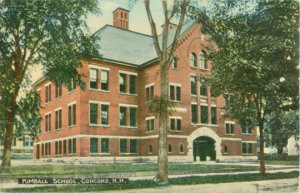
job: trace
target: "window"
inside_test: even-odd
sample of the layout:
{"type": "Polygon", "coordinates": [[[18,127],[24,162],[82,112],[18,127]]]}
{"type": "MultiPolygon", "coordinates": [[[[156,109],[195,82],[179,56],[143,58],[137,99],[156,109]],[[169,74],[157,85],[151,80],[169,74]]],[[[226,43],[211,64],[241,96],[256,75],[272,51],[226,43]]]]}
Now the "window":
{"type": "Polygon", "coordinates": [[[181,88],[180,86],[170,85],[170,100],[175,101],[181,101],[181,88]]]}
{"type": "Polygon", "coordinates": [[[149,101],[153,99],[154,95],[154,87],[152,84],[151,86],[147,86],[146,89],[146,101],[149,101]]]}
{"type": "Polygon", "coordinates": [[[67,141],[65,139],[63,142],[63,154],[67,154],[67,141]]]}
{"type": "Polygon", "coordinates": [[[90,153],[98,153],[98,138],[90,138],[90,153]]]}
{"type": "Polygon", "coordinates": [[[234,134],[234,123],[225,123],[226,127],[226,134],[234,134]]]}
{"type": "Polygon", "coordinates": [[[228,148],[225,144],[224,149],[224,154],[228,154],[228,148]]]}
{"type": "Polygon", "coordinates": [[[51,143],[49,142],[50,143],[45,143],[45,155],[48,156],[46,155],[51,155],[51,143]]]}
{"type": "Polygon", "coordinates": [[[135,75],[131,75],[129,76],[130,82],[130,94],[136,94],[136,76],[135,75]]]}
{"type": "Polygon", "coordinates": [[[196,76],[192,76],[190,77],[191,89],[191,94],[193,95],[197,95],[197,77],[196,76]]]}
{"type": "Polygon", "coordinates": [[[126,153],[127,151],[127,139],[120,139],[120,153],[126,153]]]}
{"type": "Polygon", "coordinates": [[[49,142],[50,143],[45,143],[44,149],[45,148],[44,152],[45,154],[43,155],[51,155],[51,143],[49,142]]]}
{"type": "Polygon", "coordinates": [[[120,112],[119,116],[120,122],[120,126],[125,126],[136,127],[137,125],[137,109],[136,107],[132,107],[120,106],[120,112]],[[127,117],[127,111],[129,111],[129,124],[128,126],[127,117]]]}
{"type": "Polygon", "coordinates": [[[109,139],[108,138],[105,138],[101,139],[101,153],[109,153],[109,139]]]}
{"type": "Polygon", "coordinates": [[[68,92],[71,92],[75,90],[76,88],[76,80],[74,79],[72,79],[69,84],[68,87],[68,92]]]}
{"type": "Polygon", "coordinates": [[[168,144],[168,153],[172,153],[172,145],[170,144],[168,144]]]}
{"type": "Polygon", "coordinates": [[[190,66],[193,67],[197,67],[196,58],[196,54],[195,53],[191,53],[190,58],[190,66]]]}
{"type": "Polygon", "coordinates": [[[90,124],[98,124],[98,104],[92,103],[90,103],[90,124]]]}
{"type": "MultiPolygon", "coordinates": [[[[33,141],[31,137],[25,137],[25,139],[23,141],[23,146],[26,147],[32,147],[33,145],[33,141]]],[[[14,137],[14,141],[12,142],[14,142],[14,146],[16,146],[16,140],[14,137]]]]}
{"type": "Polygon", "coordinates": [[[177,69],[178,63],[178,58],[177,57],[173,57],[172,63],[172,67],[173,69],[177,69]]]}
{"type": "Polygon", "coordinates": [[[120,107],[120,126],[126,126],[127,124],[127,120],[126,122],[127,117],[126,116],[126,112],[127,108],[125,107],[120,107]]]}
{"type": "Polygon", "coordinates": [[[42,158],[45,154],[44,148],[45,148],[43,143],[42,146],[42,158]]]}
{"type": "Polygon", "coordinates": [[[46,132],[50,132],[51,130],[51,113],[47,114],[45,116],[45,130],[46,132]]]}
{"type": "Polygon", "coordinates": [[[250,124],[247,122],[241,122],[241,133],[244,134],[250,134],[248,135],[252,134],[252,128],[251,124],[250,124]]]}
{"type": "Polygon", "coordinates": [[[206,124],[208,124],[208,106],[202,105],[200,106],[201,116],[201,123],[206,124]]]}
{"type": "Polygon", "coordinates": [[[50,84],[46,86],[45,87],[45,103],[51,102],[51,84],[50,84]]]}
{"type": "Polygon", "coordinates": [[[191,106],[192,119],[192,123],[197,124],[198,122],[198,110],[197,105],[193,104],[191,106]]]}
{"type": "Polygon", "coordinates": [[[199,60],[200,68],[203,69],[207,69],[207,58],[206,53],[202,50],[199,55],[199,60]]]}
{"type": "Polygon", "coordinates": [[[130,153],[137,153],[137,140],[135,139],[130,139],[130,153]]]}
{"type": "Polygon", "coordinates": [[[126,81],[127,75],[122,73],[121,73],[119,75],[119,91],[122,93],[126,93],[126,81]]]}
{"type": "Polygon", "coordinates": [[[59,153],[61,156],[62,152],[62,141],[59,141],[59,153]]]}
{"type": "Polygon", "coordinates": [[[170,117],[170,130],[173,131],[181,131],[181,118],[178,118],[170,117]]]}
{"type": "Polygon", "coordinates": [[[184,145],[182,144],[180,144],[179,148],[179,152],[182,153],[184,153],[184,145]]]}
{"type": "Polygon", "coordinates": [[[207,85],[204,79],[201,79],[200,84],[200,96],[205,96],[206,98],[208,94],[208,90],[207,85]]]}
{"type": "Polygon", "coordinates": [[[109,123],[109,105],[105,104],[101,104],[101,125],[108,125],[109,123]]]}
{"type": "Polygon", "coordinates": [[[212,124],[216,125],[217,123],[217,108],[212,106],[211,109],[211,124],[212,124]]]}
{"type": "Polygon", "coordinates": [[[152,146],[153,145],[148,145],[148,153],[151,154],[152,154],[153,151],[152,146]]]}
{"type": "Polygon", "coordinates": [[[60,110],[55,111],[55,128],[56,130],[60,130],[62,127],[62,109],[58,109],[60,110]]]}
{"type": "Polygon", "coordinates": [[[71,154],[72,152],[72,139],[69,139],[68,142],[68,154],[71,154]]]}
{"type": "Polygon", "coordinates": [[[252,143],[250,143],[242,142],[242,154],[252,154],[252,143]]]}
{"type": "Polygon", "coordinates": [[[101,90],[103,90],[108,91],[109,89],[109,72],[106,70],[101,70],[101,90]]]}
{"type": "Polygon", "coordinates": [[[76,153],[76,138],[74,138],[73,141],[73,153],[76,153]]]}
{"type": "Polygon", "coordinates": [[[90,124],[97,125],[98,125],[98,108],[100,105],[101,109],[100,115],[101,125],[103,125],[107,126],[109,123],[109,105],[107,104],[102,104],[98,105],[97,103],[90,103],[90,124]]]}
{"type": "Polygon", "coordinates": [[[136,116],[137,109],[135,108],[131,108],[130,106],[130,127],[136,127],[136,118],[137,114],[136,116]]]}
{"type": "Polygon", "coordinates": [[[62,84],[58,82],[56,82],[55,87],[55,98],[58,98],[62,96],[62,84]]]}
{"type": "Polygon", "coordinates": [[[97,89],[98,87],[98,70],[93,68],[91,68],[89,69],[90,75],[90,88],[93,89],[97,89]]]}
{"type": "Polygon", "coordinates": [[[146,132],[150,132],[154,131],[154,126],[155,128],[154,123],[154,118],[150,118],[152,119],[146,119],[146,132]]]}
{"type": "Polygon", "coordinates": [[[76,124],[76,104],[71,104],[73,105],[69,105],[68,108],[68,125],[69,127],[77,125],[76,124]]]}

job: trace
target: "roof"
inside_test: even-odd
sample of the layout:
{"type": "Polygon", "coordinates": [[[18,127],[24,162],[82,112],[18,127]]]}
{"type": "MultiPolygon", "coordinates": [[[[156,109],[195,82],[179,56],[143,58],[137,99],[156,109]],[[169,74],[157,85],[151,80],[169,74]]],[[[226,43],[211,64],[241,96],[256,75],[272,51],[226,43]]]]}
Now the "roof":
{"type": "MultiPolygon", "coordinates": [[[[110,25],[106,25],[92,35],[98,37],[98,39],[99,51],[103,59],[114,61],[122,63],[131,64],[135,66],[140,66],[144,64],[157,58],[152,36],[147,35],[124,29],[118,28],[110,25]]],[[[194,21],[190,21],[185,23],[182,27],[181,32],[181,37],[194,23],[194,21]]],[[[175,35],[176,28],[172,28],[169,32],[168,45],[169,47],[171,44],[175,35]]],[[[160,45],[162,40],[162,35],[159,35],[159,39],[160,45]]]]}
{"type": "MultiPolygon", "coordinates": [[[[98,37],[98,42],[95,43],[100,46],[98,51],[101,55],[101,60],[107,60],[113,63],[131,65],[136,67],[140,67],[157,60],[157,56],[152,36],[128,30],[120,28],[110,25],[105,25],[100,29],[92,35],[98,37]]],[[[190,28],[196,21],[190,20],[183,25],[181,30],[180,37],[182,37],[190,28]]],[[[170,46],[174,38],[176,30],[176,27],[169,30],[168,46],[170,46]]],[[[44,75],[32,84],[35,86],[39,84],[47,78],[44,75]]],[[[158,35],[160,46],[162,41],[162,35],[158,35]]]]}

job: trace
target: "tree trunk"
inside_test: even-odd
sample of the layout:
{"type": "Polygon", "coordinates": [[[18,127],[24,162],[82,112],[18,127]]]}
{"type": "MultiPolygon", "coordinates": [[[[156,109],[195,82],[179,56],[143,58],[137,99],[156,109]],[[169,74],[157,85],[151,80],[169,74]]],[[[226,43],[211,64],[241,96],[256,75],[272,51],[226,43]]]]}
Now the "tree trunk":
{"type": "Polygon", "coordinates": [[[264,146],[264,134],[263,125],[263,121],[259,121],[259,125],[260,141],[260,155],[259,153],[260,159],[260,173],[261,175],[265,175],[265,161],[264,146]]]}
{"type": "MultiPolygon", "coordinates": [[[[167,131],[168,111],[168,107],[164,101],[162,104],[161,102],[161,110],[159,114],[159,140],[158,161],[158,167],[156,179],[161,182],[166,183],[168,182],[168,157],[167,152],[168,154],[167,143],[167,131]]],[[[166,61],[161,61],[163,62],[160,67],[161,88],[161,91],[160,96],[162,101],[168,100],[168,65],[166,61]]]]}
{"type": "Polygon", "coordinates": [[[17,101],[17,95],[19,88],[19,86],[17,86],[13,95],[11,103],[9,113],[8,111],[7,119],[4,145],[3,153],[2,158],[1,168],[1,172],[10,172],[11,170],[11,149],[13,137],[14,127],[14,121],[16,112],[17,104],[16,99],[17,101]]]}

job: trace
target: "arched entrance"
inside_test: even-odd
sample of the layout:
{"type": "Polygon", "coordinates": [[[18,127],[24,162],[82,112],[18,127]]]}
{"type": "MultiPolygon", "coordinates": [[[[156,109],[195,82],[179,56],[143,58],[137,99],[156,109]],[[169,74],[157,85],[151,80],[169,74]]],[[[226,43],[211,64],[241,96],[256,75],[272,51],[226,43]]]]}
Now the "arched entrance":
{"type": "Polygon", "coordinates": [[[210,159],[212,159],[217,160],[222,159],[221,146],[221,139],[216,132],[215,132],[211,129],[207,127],[201,127],[193,131],[187,139],[188,143],[188,150],[187,155],[189,160],[195,160],[194,157],[194,152],[199,152],[196,154],[196,161],[198,161],[200,160],[200,156],[199,151],[193,149],[196,148],[200,148],[201,145],[199,144],[194,146],[194,141],[197,142],[199,138],[200,141],[206,139],[206,142],[207,146],[212,147],[212,145],[207,145],[213,143],[214,148],[215,152],[214,156],[210,157],[210,159]]]}
{"type": "Polygon", "coordinates": [[[196,138],[193,142],[193,153],[194,161],[199,161],[197,160],[204,161],[216,160],[216,154],[215,145],[215,141],[211,138],[203,136],[196,138]]]}

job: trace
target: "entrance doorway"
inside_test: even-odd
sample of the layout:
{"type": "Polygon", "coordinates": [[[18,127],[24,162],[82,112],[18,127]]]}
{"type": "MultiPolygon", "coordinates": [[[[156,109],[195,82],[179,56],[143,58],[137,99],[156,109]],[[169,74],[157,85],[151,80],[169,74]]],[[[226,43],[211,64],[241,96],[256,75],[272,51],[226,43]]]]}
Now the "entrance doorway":
{"type": "Polygon", "coordinates": [[[197,160],[203,161],[216,160],[216,154],[215,145],[215,141],[211,138],[202,136],[197,138],[193,141],[193,153],[194,161],[199,161],[197,160]]]}

